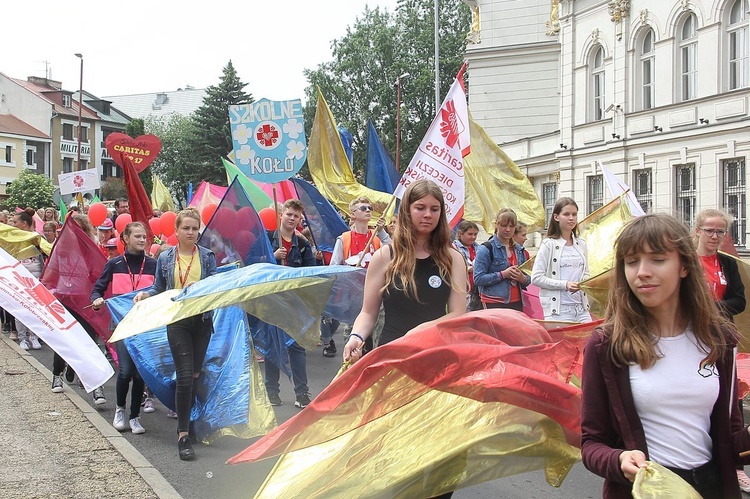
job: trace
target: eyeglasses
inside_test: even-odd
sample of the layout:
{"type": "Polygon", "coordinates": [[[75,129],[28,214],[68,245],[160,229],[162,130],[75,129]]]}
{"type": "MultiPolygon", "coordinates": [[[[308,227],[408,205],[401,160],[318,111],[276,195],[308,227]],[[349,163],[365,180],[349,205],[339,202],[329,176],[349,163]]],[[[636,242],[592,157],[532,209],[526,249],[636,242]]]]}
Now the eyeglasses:
{"type": "Polygon", "coordinates": [[[720,238],[724,237],[727,233],[727,231],[718,229],[700,228],[706,236],[711,237],[716,236],[720,238]]]}
{"type": "Polygon", "coordinates": [[[369,211],[371,212],[373,210],[372,206],[366,205],[362,205],[358,207],[359,210],[364,212],[369,211]]]}

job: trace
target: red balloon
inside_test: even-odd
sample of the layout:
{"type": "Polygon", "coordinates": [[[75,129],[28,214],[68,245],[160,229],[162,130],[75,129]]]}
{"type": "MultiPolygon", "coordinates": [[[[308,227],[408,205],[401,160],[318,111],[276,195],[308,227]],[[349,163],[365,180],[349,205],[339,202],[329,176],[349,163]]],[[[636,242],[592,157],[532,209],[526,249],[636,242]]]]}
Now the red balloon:
{"type": "Polygon", "coordinates": [[[247,255],[255,240],[255,236],[251,232],[247,230],[238,230],[232,238],[232,243],[234,248],[238,254],[240,258],[244,259],[247,255]]]}
{"type": "Polygon", "coordinates": [[[149,254],[150,253],[151,256],[157,255],[156,254],[159,249],[160,247],[160,245],[155,243],[150,246],[149,254]]]}
{"type": "Polygon", "coordinates": [[[167,238],[167,243],[172,246],[176,246],[178,244],[178,240],[176,235],[174,233],[167,238]]]}
{"type": "Polygon", "coordinates": [[[158,236],[161,232],[161,222],[159,218],[155,217],[154,217],[149,220],[149,224],[154,235],[158,236]]]}
{"type": "Polygon", "coordinates": [[[278,225],[278,217],[276,212],[273,208],[269,207],[261,210],[259,213],[260,218],[266,230],[272,231],[277,229],[278,225]]]}
{"type": "Polygon", "coordinates": [[[204,224],[204,225],[208,225],[209,222],[214,215],[217,209],[217,204],[211,203],[206,205],[203,209],[201,213],[201,218],[204,224]]]}
{"type": "Polygon", "coordinates": [[[212,225],[223,238],[231,238],[233,234],[235,234],[238,228],[237,223],[237,216],[232,208],[222,207],[217,211],[212,220],[212,225]]]}
{"type": "Polygon", "coordinates": [[[117,241],[117,249],[119,254],[123,254],[125,249],[124,242],[121,240],[123,239],[118,238],[117,241]]]}
{"type": "Polygon", "coordinates": [[[104,221],[108,216],[108,212],[106,206],[102,203],[94,203],[89,206],[88,214],[91,224],[95,227],[102,225],[104,221]]]}
{"type": "Polygon", "coordinates": [[[130,214],[125,213],[117,216],[115,222],[115,226],[118,232],[122,233],[127,225],[132,222],[132,218],[130,214]]]}
{"type": "Polygon", "coordinates": [[[258,220],[258,216],[256,212],[252,207],[246,206],[247,207],[240,208],[237,212],[237,220],[238,226],[243,228],[252,229],[256,225],[258,220]]]}
{"type": "Polygon", "coordinates": [[[167,211],[163,213],[159,219],[160,221],[160,233],[165,236],[169,237],[175,233],[176,214],[171,211],[167,211]]]}

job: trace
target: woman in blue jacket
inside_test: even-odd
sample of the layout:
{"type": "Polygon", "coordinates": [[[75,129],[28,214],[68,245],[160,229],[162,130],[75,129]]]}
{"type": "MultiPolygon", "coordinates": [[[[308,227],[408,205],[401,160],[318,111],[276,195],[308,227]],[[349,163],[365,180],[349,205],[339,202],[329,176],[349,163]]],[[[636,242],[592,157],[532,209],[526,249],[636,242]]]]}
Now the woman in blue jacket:
{"type": "Polygon", "coordinates": [[[526,288],[531,281],[530,277],[523,273],[519,268],[526,260],[526,253],[523,247],[515,242],[513,238],[518,220],[515,212],[511,209],[506,208],[499,211],[496,220],[496,230],[490,241],[484,243],[478,248],[474,265],[474,283],[478,287],[481,301],[484,308],[507,308],[523,312],[522,288],[526,288]]]}
{"type": "MultiPolygon", "coordinates": [[[[167,336],[175,366],[177,378],[176,383],[175,402],[178,424],[178,449],[180,460],[193,460],[195,455],[189,436],[190,413],[195,399],[196,381],[200,374],[212,331],[212,312],[208,312],[183,319],[167,326],[167,336]]],[[[180,211],[176,219],[176,233],[178,244],[161,253],[157,260],[155,281],[152,287],[136,295],[134,301],[136,302],[170,289],[184,289],[201,279],[215,274],[217,266],[214,253],[196,244],[199,235],[200,223],[200,216],[197,210],[190,208],[180,211]]]]}

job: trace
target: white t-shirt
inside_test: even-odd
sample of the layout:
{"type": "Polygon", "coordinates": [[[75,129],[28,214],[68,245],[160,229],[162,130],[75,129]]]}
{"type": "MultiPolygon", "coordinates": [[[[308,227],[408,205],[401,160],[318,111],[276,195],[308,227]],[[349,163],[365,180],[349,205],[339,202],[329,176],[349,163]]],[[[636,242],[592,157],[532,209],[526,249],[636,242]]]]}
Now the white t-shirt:
{"type": "Polygon", "coordinates": [[[712,456],[712,442],[710,436],[710,416],[719,394],[719,377],[714,365],[703,365],[703,360],[707,354],[699,344],[689,326],[685,332],[677,336],[659,339],[655,349],[662,357],[650,368],[643,370],[637,365],[629,365],[629,377],[636,409],[644,430],[650,459],[663,465],[683,469],[694,469],[710,461],[712,456]]]}
{"type": "MultiPolygon", "coordinates": [[[[584,263],[582,255],[571,245],[565,244],[560,257],[560,279],[564,281],[576,282],[580,282],[582,278],[584,269],[584,263]]],[[[571,293],[563,290],[560,297],[562,305],[580,305],[583,301],[582,292],[571,293]]]]}

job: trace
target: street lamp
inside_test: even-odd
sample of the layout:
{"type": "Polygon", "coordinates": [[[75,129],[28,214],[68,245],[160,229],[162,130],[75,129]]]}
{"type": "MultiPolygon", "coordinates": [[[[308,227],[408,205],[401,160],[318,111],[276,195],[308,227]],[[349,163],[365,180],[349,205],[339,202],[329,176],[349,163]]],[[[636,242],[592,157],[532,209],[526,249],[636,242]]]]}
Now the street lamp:
{"type": "Polygon", "coordinates": [[[80,74],[79,97],[78,122],[78,136],[77,159],[78,171],[82,170],[81,165],[81,153],[82,131],[82,109],[83,87],[83,56],[79,52],[74,55],[80,59],[80,74]]]}
{"type": "Polygon", "coordinates": [[[396,135],[396,150],[395,167],[397,172],[400,173],[400,119],[401,97],[401,79],[411,75],[408,73],[403,73],[397,77],[396,83],[397,89],[397,94],[396,135]]]}

